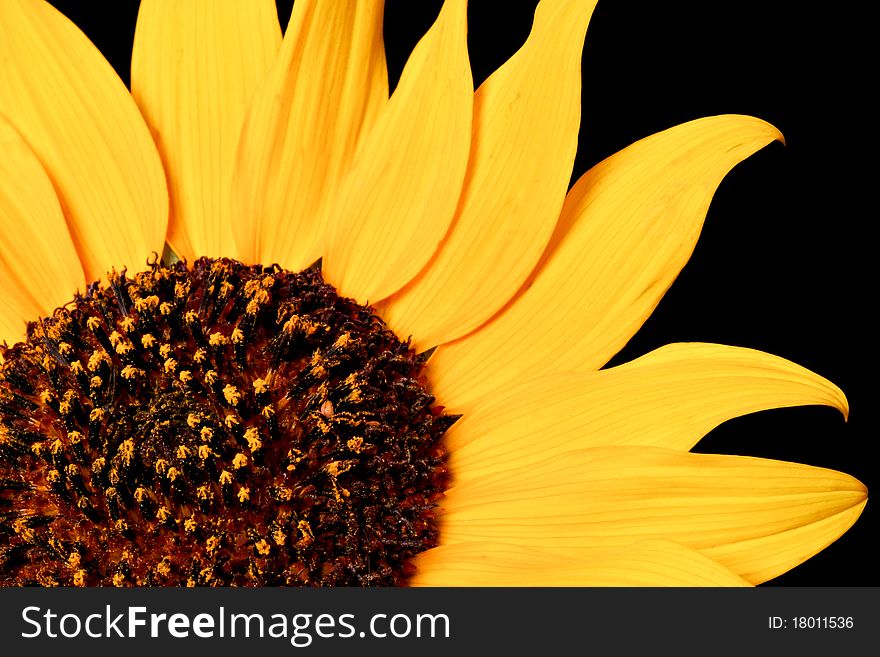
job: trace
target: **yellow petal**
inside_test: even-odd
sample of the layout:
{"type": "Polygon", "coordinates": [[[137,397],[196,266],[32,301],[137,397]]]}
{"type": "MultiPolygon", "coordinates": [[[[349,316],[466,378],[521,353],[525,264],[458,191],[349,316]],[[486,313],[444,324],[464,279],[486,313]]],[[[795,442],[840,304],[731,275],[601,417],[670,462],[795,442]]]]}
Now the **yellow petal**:
{"type": "Polygon", "coordinates": [[[755,350],[713,344],[685,343],[668,345],[627,364],[607,370],[542,376],[493,391],[462,410],[465,414],[446,434],[451,469],[460,483],[483,476],[487,470],[519,466],[573,449],[606,445],[650,445],[687,451],[716,426],[731,418],[766,409],[819,403],[838,408],[845,416],[849,410],[843,392],[831,382],[787,360],[755,350]]]}
{"type": "Polygon", "coordinates": [[[777,534],[703,549],[705,554],[739,573],[750,583],[759,584],[787,572],[807,559],[827,547],[854,524],[864,509],[867,500],[849,509],[819,521],[777,534]]]}
{"type": "Polygon", "coordinates": [[[277,54],[282,39],[275,3],[271,0],[144,0],[140,5],[132,59],[132,93],[155,138],[168,175],[171,206],[168,240],[178,255],[191,261],[198,256],[238,256],[232,234],[231,190],[233,165],[245,113],[255,90],[277,54]]]}
{"type": "Polygon", "coordinates": [[[433,390],[447,405],[455,407],[525,373],[537,371],[592,370],[601,366],[628,341],[656,306],[692,253],[713,193],[725,174],[737,163],[780,136],[772,126],[755,118],[729,115],[696,120],[648,137],[613,155],[587,172],[569,193],[555,238],[533,283],[507,309],[474,334],[437,350],[431,362],[433,390]]]}
{"type": "Polygon", "coordinates": [[[513,296],[537,263],[557,221],[569,183],[576,149],[580,115],[581,56],[585,34],[596,0],[571,0],[556,3],[546,0],[538,5],[531,34],[523,47],[476,91],[474,102],[474,126],[470,162],[455,222],[441,250],[421,275],[382,307],[382,314],[399,335],[411,335],[419,348],[428,348],[466,334],[487,320],[513,296]]]}
{"type": "Polygon", "coordinates": [[[17,131],[0,114],[0,235],[0,289],[3,293],[3,302],[0,307],[0,343],[5,339],[11,344],[23,338],[25,323],[51,314],[55,308],[71,300],[77,290],[85,287],[83,272],[66,226],[59,202],[49,179],[36,157],[17,131]]]}
{"type": "Polygon", "coordinates": [[[766,566],[776,575],[780,564],[797,564],[839,537],[849,527],[867,497],[863,484],[843,473],[803,465],[745,457],[696,454],[645,446],[614,446],[571,451],[522,467],[497,471],[448,491],[440,521],[443,544],[487,541],[512,543],[571,557],[588,548],[618,548],[643,539],[668,539],[705,552],[741,576],[751,572],[763,572],[766,566]],[[737,543],[736,558],[722,559],[727,549],[737,543]],[[810,531],[792,531],[810,526],[810,531]]]}
{"type": "Polygon", "coordinates": [[[316,0],[297,0],[277,59],[255,95],[247,116],[235,165],[233,193],[239,216],[234,226],[241,255],[250,262],[278,263],[294,272],[309,265],[322,255],[318,241],[323,221],[323,203],[348,167],[359,139],[388,98],[388,82],[382,38],[383,0],[320,2],[316,0]]]}
{"type": "Polygon", "coordinates": [[[745,580],[698,552],[672,542],[658,540],[641,542],[618,550],[586,551],[576,557],[566,558],[522,546],[500,543],[465,543],[441,546],[419,554],[412,561],[418,570],[408,583],[413,586],[711,586],[748,586],[745,580]]]}
{"type": "Polygon", "coordinates": [[[363,302],[381,299],[403,286],[421,269],[436,250],[453,217],[467,163],[470,144],[473,88],[466,42],[466,0],[447,0],[434,25],[412,51],[395,92],[356,154],[352,168],[329,215],[327,243],[323,268],[326,278],[346,295],[363,302]]]}
{"type": "Polygon", "coordinates": [[[88,281],[100,278],[112,267],[142,269],[151,252],[162,252],[167,223],[168,196],[163,172],[156,148],[137,108],[120,79],[90,41],[70,21],[46,2],[31,0],[4,0],[0,7],[0,112],[15,126],[37,156],[55,187],[88,281]]]}

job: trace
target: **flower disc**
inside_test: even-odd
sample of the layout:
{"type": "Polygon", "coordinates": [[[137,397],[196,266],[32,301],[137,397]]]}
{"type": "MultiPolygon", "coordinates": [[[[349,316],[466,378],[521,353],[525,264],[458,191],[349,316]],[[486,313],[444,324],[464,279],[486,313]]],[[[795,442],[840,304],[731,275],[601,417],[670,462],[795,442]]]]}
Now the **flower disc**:
{"type": "Polygon", "coordinates": [[[445,454],[440,437],[456,418],[440,413],[420,376],[425,363],[367,307],[338,296],[316,267],[299,273],[202,258],[191,267],[155,265],[132,278],[115,273],[48,319],[28,325],[28,340],[5,350],[0,376],[0,585],[398,585],[406,582],[409,557],[438,544],[433,505],[446,486],[445,454]]]}

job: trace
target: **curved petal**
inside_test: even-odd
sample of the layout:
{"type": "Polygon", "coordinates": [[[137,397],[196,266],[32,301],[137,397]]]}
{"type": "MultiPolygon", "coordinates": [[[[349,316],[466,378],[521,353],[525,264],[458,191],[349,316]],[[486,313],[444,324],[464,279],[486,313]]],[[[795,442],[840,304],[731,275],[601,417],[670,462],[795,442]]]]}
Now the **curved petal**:
{"type": "Polygon", "coordinates": [[[419,554],[412,560],[417,571],[408,584],[415,586],[630,586],[713,586],[736,587],[749,586],[744,579],[698,552],[670,541],[645,541],[617,550],[587,551],[574,558],[565,558],[521,546],[499,543],[465,543],[441,546],[419,554]]]}
{"type": "Polygon", "coordinates": [[[15,126],[37,156],[55,187],[75,246],[88,280],[100,279],[111,267],[141,269],[152,252],[162,252],[168,217],[168,196],[161,163],[153,142],[137,108],[120,79],[90,41],[70,21],[46,2],[30,0],[4,0],[0,6],[0,112],[15,126]]]}
{"type": "Polygon", "coordinates": [[[568,195],[558,229],[534,282],[503,312],[474,334],[437,350],[430,364],[435,393],[452,409],[524,373],[598,369],[626,343],[648,317],[692,253],[715,188],[733,166],[781,135],[771,125],[752,117],[728,115],[695,120],[643,139],[595,166],[582,177],[568,195]]]}
{"type": "Polygon", "coordinates": [[[334,192],[353,155],[359,139],[388,100],[388,84],[382,36],[383,0],[342,0],[335,2],[296,0],[278,58],[256,93],[246,118],[234,170],[234,201],[238,213],[235,237],[244,260],[251,262],[278,263],[295,272],[309,265],[322,255],[319,240],[323,223],[325,197],[334,192]]]}
{"type": "Polygon", "coordinates": [[[68,232],[57,196],[48,177],[34,154],[16,130],[0,115],[0,228],[0,288],[3,292],[3,302],[0,306],[0,341],[16,342],[24,337],[25,322],[35,320],[42,315],[50,315],[55,308],[71,300],[76,291],[85,287],[84,275],[68,232]]]}
{"type": "Polygon", "coordinates": [[[399,335],[411,335],[419,348],[429,348],[467,334],[488,319],[511,298],[532,271],[555,227],[569,183],[576,150],[580,116],[581,52],[587,28],[596,0],[570,0],[558,2],[542,1],[536,10],[533,29],[524,46],[477,90],[474,100],[474,130],[468,171],[453,228],[433,261],[410,285],[381,307],[383,316],[399,335]]]}
{"type": "Polygon", "coordinates": [[[450,453],[450,468],[459,484],[482,476],[488,471],[523,465],[574,449],[610,445],[649,445],[687,451],[716,426],[731,418],[766,409],[813,404],[835,406],[846,416],[849,407],[842,391],[831,382],[787,360],[755,350],[714,344],[685,343],[667,345],[627,364],[607,370],[545,376],[495,390],[466,408],[463,417],[448,430],[445,440],[450,453]]]}
{"type": "Polygon", "coordinates": [[[571,558],[586,548],[619,548],[642,539],[669,539],[708,554],[741,576],[757,571],[771,577],[804,560],[840,536],[850,526],[867,499],[866,489],[860,482],[843,473],[803,465],[745,457],[696,454],[647,446],[615,446],[571,451],[527,466],[489,473],[481,479],[449,489],[442,507],[441,534],[443,544],[495,541],[532,547],[571,558]],[[724,558],[727,550],[736,544],[735,558],[724,558]],[[811,526],[810,531],[792,531],[811,526]]]}
{"type": "Polygon", "coordinates": [[[257,85],[273,62],[282,41],[275,3],[271,0],[143,0],[140,6],[132,56],[132,94],[154,136],[168,175],[172,210],[167,239],[178,255],[191,261],[200,256],[237,257],[232,231],[231,192],[233,165],[246,110],[257,85]]]}
{"type": "Polygon", "coordinates": [[[865,507],[867,500],[849,509],[821,520],[777,534],[706,548],[701,550],[708,556],[740,574],[748,581],[755,584],[760,584],[790,570],[827,547],[857,521],[865,507]]]}
{"type": "Polygon", "coordinates": [[[375,301],[396,291],[414,277],[436,250],[453,217],[467,164],[470,145],[473,87],[466,42],[466,0],[447,0],[434,25],[413,50],[390,100],[356,154],[350,174],[340,190],[340,199],[333,203],[327,222],[327,241],[323,268],[326,278],[344,294],[362,302],[375,301]]]}

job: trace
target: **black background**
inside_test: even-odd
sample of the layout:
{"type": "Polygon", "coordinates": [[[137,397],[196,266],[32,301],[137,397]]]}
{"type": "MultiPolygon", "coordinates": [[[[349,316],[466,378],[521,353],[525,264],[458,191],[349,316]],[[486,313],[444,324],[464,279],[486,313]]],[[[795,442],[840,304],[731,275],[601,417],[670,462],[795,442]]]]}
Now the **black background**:
{"type": "MultiPolygon", "coordinates": [[[[870,176],[863,160],[874,134],[867,119],[872,106],[868,99],[866,18],[851,11],[821,14],[812,6],[789,0],[740,0],[734,3],[699,0],[602,0],[591,23],[584,53],[583,117],[575,179],[591,165],[641,137],[700,116],[730,112],[756,115],[773,123],[786,135],[787,146],[773,144],[735,169],[718,190],[694,256],[648,323],[613,362],[622,362],[671,341],[710,341],[757,348],[787,357],[833,380],[845,390],[851,403],[851,420],[845,424],[835,411],[824,408],[781,409],[734,420],[710,434],[696,449],[700,451],[751,455],[796,461],[846,471],[875,491],[879,483],[873,455],[875,402],[873,328],[867,311],[875,302],[872,262],[868,257],[870,176]]],[[[802,566],[774,581],[775,585],[880,585],[875,564],[878,512],[871,502],[860,520],[842,539],[802,566]]],[[[534,1],[470,1],[469,41],[476,84],[518,48],[529,31],[534,1]]],[[[110,2],[53,1],[85,31],[127,82],[138,0],[110,2]]],[[[437,14],[439,1],[387,0],[385,35],[392,81],[396,80],[411,47],[437,14]]],[[[285,26],[292,1],[279,0],[279,11],[285,26]]]]}

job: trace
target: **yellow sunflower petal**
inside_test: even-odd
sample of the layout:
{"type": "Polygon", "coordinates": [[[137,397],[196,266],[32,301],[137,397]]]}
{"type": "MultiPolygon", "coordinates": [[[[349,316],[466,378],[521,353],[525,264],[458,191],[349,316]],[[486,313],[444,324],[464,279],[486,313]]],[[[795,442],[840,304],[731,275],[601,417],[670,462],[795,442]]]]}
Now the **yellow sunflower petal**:
{"type": "Polygon", "coordinates": [[[496,471],[478,480],[449,489],[443,508],[441,531],[443,544],[494,541],[529,546],[572,558],[585,548],[616,548],[644,539],[668,539],[707,553],[739,575],[755,572],[781,572],[778,565],[799,563],[840,536],[850,525],[867,498],[864,485],[846,474],[804,465],[744,457],[696,454],[645,446],[613,446],[567,452],[524,467],[496,471]],[[721,559],[727,548],[736,544],[735,558],[721,559]],[[792,531],[810,526],[810,531],[792,531]]]}
{"type": "Polygon", "coordinates": [[[0,339],[13,343],[24,337],[25,322],[38,319],[39,315],[50,315],[55,308],[71,300],[75,292],[84,288],[85,282],[82,269],[66,226],[59,202],[49,179],[33,152],[14,128],[0,115],[0,235],[0,287],[3,291],[3,302],[0,306],[0,339]]]}
{"type": "Polygon", "coordinates": [[[346,170],[362,133],[388,99],[388,84],[382,36],[383,0],[320,2],[313,0],[296,1],[279,56],[256,93],[246,119],[235,167],[234,198],[240,215],[235,225],[240,252],[247,261],[276,262],[296,272],[321,256],[318,241],[322,225],[324,199],[335,191],[340,177],[346,170]]]}
{"type": "Polygon", "coordinates": [[[748,581],[754,584],[759,584],[786,572],[825,548],[854,524],[864,509],[867,500],[849,509],[819,521],[778,534],[703,549],[705,554],[739,573],[748,581]]]}
{"type": "Polygon", "coordinates": [[[453,228],[430,266],[406,288],[382,306],[382,314],[399,335],[412,335],[419,347],[428,348],[467,334],[489,318],[513,296],[532,270],[553,231],[565,198],[575,155],[580,115],[581,56],[585,34],[596,0],[543,1],[537,7],[532,31],[524,46],[477,90],[474,100],[474,130],[467,175],[453,228]]]}
{"type": "Polygon", "coordinates": [[[441,546],[417,555],[412,561],[417,570],[409,583],[416,586],[749,586],[745,580],[699,552],[670,541],[644,541],[618,550],[586,551],[575,558],[566,558],[522,546],[500,543],[466,543],[441,546]]]}
{"type": "Polygon", "coordinates": [[[629,340],[658,303],[692,253],[714,191],[726,173],[740,161],[780,136],[773,126],[752,117],[726,115],[696,120],[643,139],[595,166],[581,178],[569,194],[550,250],[532,285],[503,312],[477,332],[453,344],[442,347],[433,355],[431,370],[435,393],[453,408],[523,374],[535,371],[589,370],[600,367],[629,340]]]}
{"type": "Polygon", "coordinates": [[[4,0],[0,5],[0,110],[14,125],[37,156],[55,187],[87,279],[101,278],[110,267],[142,269],[151,252],[162,252],[168,214],[168,196],[161,163],[149,132],[125,86],[91,42],[70,21],[46,2],[31,0],[4,0]]]}
{"type": "Polygon", "coordinates": [[[686,343],[667,345],[625,365],[596,372],[569,373],[540,377],[495,390],[467,407],[462,418],[447,432],[446,443],[451,452],[450,465],[458,483],[482,476],[486,470],[522,465],[573,449],[609,445],[650,445],[688,451],[714,427],[729,419],[761,410],[797,405],[820,404],[838,408],[845,416],[849,410],[843,392],[831,382],[785,359],[754,350],[715,344],[686,343]]]}
{"type": "Polygon", "coordinates": [[[471,131],[473,87],[467,51],[465,0],[447,0],[434,25],[413,50],[391,99],[356,154],[351,171],[329,216],[324,274],[344,294],[362,302],[379,300],[403,286],[421,269],[436,250],[453,217],[467,165],[471,131]]]}
{"type": "Polygon", "coordinates": [[[231,194],[232,170],[244,117],[251,97],[276,55],[282,39],[275,3],[271,0],[144,0],[140,5],[132,59],[132,93],[154,135],[169,178],[171,209],[168,240],[178,255],[191,261],[198,256],[237,256],[232,230],[231,194]]]}

